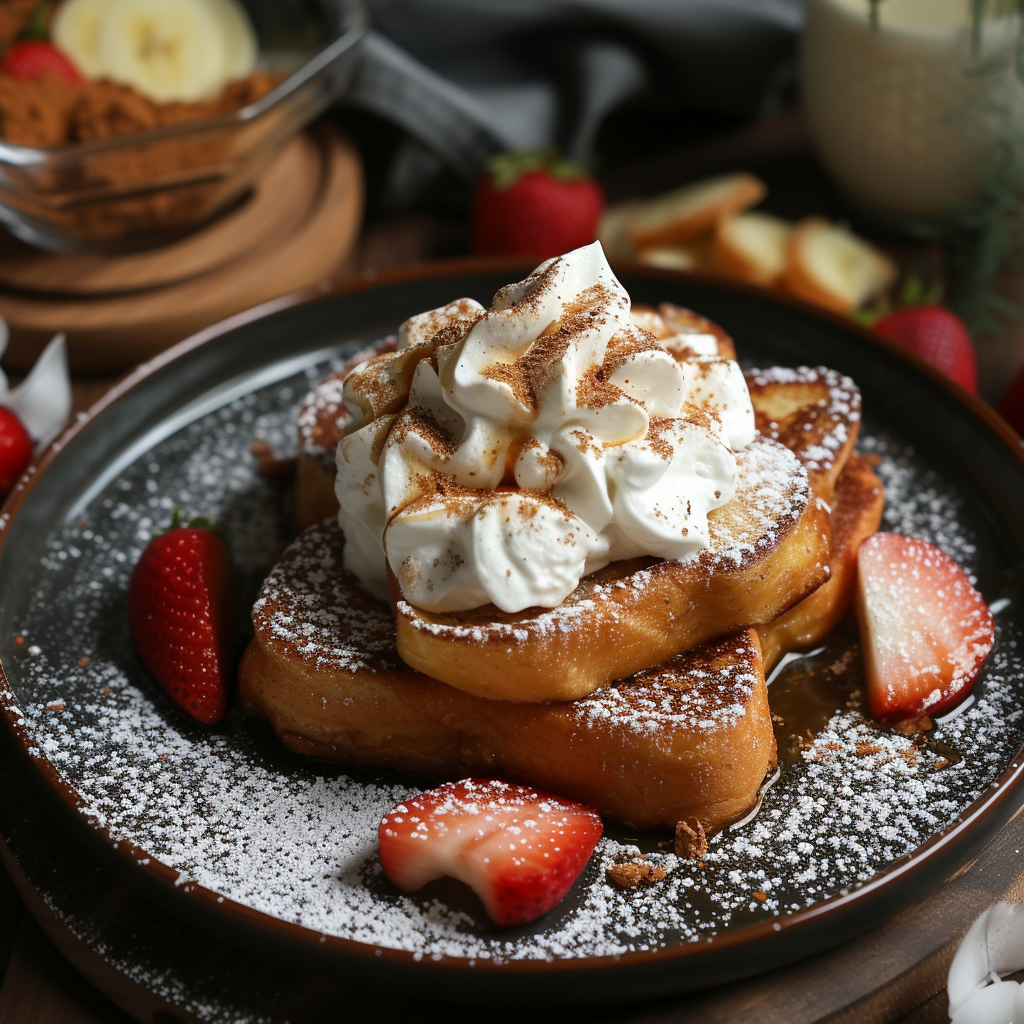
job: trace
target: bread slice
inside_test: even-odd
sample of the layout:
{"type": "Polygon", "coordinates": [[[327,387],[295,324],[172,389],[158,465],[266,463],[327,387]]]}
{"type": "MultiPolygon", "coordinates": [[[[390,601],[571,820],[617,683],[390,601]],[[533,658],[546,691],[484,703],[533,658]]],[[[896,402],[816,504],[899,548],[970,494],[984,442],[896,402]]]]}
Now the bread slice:
{"type": "Polygon", "coordinates": [[[793,228],[791,222],[760,211],[750,211],[721,219],[716,225],[711,253],[714,266],[724,274],[762,286],[771,287],[780,279],[786,265],[787,247],[793,228]]]}
{"type": "Polygon", "coordinates": [[[709,232],[719,220],[754,205],[764,197],[767,189],[761,180],[746,172],[737,172],[699,180],[648,201],[626,221],[624,232],[637,251],[677,245],[709,232]]]}
{"type": "Polygon", "coordinates": [[[793,294],[834,311],[846,313],[854,311],[889,288],[896,278],[898,270],[894,262],[886,255],[842,226],[817,217],[812,217],[799,222],[788,241],[786,267],[781,279],[783,287],[793,294]]]}
{"type": "Polygon", "coordinates": [[[881,482],[867,461],[853,451],[846,461],[835,485],[831,523],[830,579],[816,591],[766,626],[758,627],[766,675],[770,674],[783,655],[790,651],[807,649],[821,643],[838,623],[852,603],[856,581],[856,557],[860,542],[878,530],[883,510],[884,494],[881,482]]]}
{"type": "Polygon", "coordinates": [[[301,754],[372,768],[395,768],[445,778],[484,773],[530,783],[588,803],[607,816],[639,828],[673,828],[676,822],[695,815],[710,833],[743,816],[755,802],[762,781],[776,760],[761,644],[775,660],[794,643],[813,643],[843,614],[850,602],[858,539],[877,522],[879,483],[864,461],[853,455],[840,478],[833,514],[835,585],[828,583],[765,629],[739,631],[572,702],[524,703],[489,700],[446,685],[408,668],[397,655],[390,609],[367,595],[341,566],[342,537],[333,519],[298,538],[265,582],[253,611],[254,635],[239,670],[239,699],[246,710],[266,718],[287,746],[301,754]]]}
{"type": "Polygon", "coordinates": [[[298,753],[362,766],[396,768],[450,779],[480,773],[527,782],[588,803],[605,815],[638,827],[673,827],[678,820],[695,814],[710,831],[738,818],[750,808],[775,754],[758,637],[750,629],[573,702],[530,704],[485,699],[446,685],[408,668],[397,655],[390,609],[366,595],[354,578],[341,568],[341,533],[331,521],[300,536],[265,582],[253,612],[255,634],[239,669],[239,698],[246,709],[266,717],[282,740],[298,753]]]}
{"type": "Polygon", "coordinates": [[[609,682],[657,665],[673,655],[738,629],[771,621],[827,579],[829,531],[827,506],[812,498],[806,472],[795,455],[778,442],[757,437],[751,445],[737,453],[737,491],[731,502],[709,514],[710,546],[690,561],[664,561],[647,558],[616,562],[588,576],[557,608],[504,613],[491,604],[464,612],[433,613],[414,607],[396,595],[397,647],[406,664],[469,693],[504,701],[576,700],[609,682]]]}
{"type": "Polygon", "coordinates": [[[861,401],[859,390],[851,379],[829,368],[794,368],[776,367],[764,370],[748,370],[745,376],[754,411],[757,430],[764,436],[779,441],[795,454],[807,472],[812,494],[831,504],[836,480],[854,445],[860,425],[861,401]]]}

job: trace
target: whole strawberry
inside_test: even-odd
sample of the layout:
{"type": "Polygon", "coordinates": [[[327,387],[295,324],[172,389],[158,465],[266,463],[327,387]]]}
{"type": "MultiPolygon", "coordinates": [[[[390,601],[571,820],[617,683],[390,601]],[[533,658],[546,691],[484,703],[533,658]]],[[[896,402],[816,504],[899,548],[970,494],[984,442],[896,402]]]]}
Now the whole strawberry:
{"type": "Polygon", "coordinates": [[[82,77],[75,66],[65,54],[48,41],[37,39],[25,39],[14,44],[7,50],[0,62],[0,71],[22,81],[34,80],[46,74],[50,74],[70,84],[82,83],[82,77]]]}
{"type": "Polygon", "coordinates": [[[228,549],[223,540],[206,525],[177,526],[150,541],[135,568],[129,588],[130,623],[138,653],[172,699],[200,722],[213,725],[225,715],[237,648],[236,611],[238,597],[228,549]]]}
{"type": "Polygon", "coordinates": [[[480,255],[517,255],[540,259],[551,258],[594,241],[605,201],[601,187],[578,166],[570,162],[546,159],[536,154],[518,152],[494,157],[477,183],[474,200],[474,251],[480,255]]]}
{"type": "Polygon", "coordinates": [[[954,313],[943,306],[931,305],[904,308],[879,320],[874,326],[876,331],[904,344],[972,393],[977,393],[977,365],[974,347],[964,322],[954,313]]]}
{"type": "Polygon", "coordinates": [[[0,405],[0,499],[6,494],[31,462],[33,451],[33,444],[30,436],[18,416],[10,409],[0,405]]]}

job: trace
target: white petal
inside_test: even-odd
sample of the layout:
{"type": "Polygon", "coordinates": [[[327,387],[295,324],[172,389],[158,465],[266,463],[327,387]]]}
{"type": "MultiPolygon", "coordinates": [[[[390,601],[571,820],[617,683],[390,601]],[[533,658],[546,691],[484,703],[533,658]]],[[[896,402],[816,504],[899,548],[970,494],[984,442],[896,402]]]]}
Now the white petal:
{"type": "Polygon", "coordinates": [[[952,1014],[951,1024],[1019,1024],[1024,1024],[1024,1018],[1015,1017],[1015,1007],[1020,990],[1019,983],[1013,982],[999,981],[977,991],[952,1014]]]}
{"type": "Polygon", "coordinates": [[[37,451],[46,446],[58,435],[70,416],[72,401],[64,334],[58,334],[49,343],[24,381],[1,397],[0,402],[18,415],[36,444],[37,451]]]}
{"type": "Polygon", "coordinates": [[[997,902],[975,921],[960,945],[951,965],[948,978],[948,988],[951,1014],[956,1013],[985,988],[993,977],[1012,973],[1024,968],[1024,907],[997,902]]]}

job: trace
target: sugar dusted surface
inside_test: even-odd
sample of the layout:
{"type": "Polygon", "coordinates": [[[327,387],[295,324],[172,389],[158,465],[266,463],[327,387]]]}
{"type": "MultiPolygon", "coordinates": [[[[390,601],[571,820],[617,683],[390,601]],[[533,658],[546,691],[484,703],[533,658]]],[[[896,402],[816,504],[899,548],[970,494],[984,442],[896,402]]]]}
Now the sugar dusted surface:
{"type": "MultiPolygon", "coordinates": [[[[819,437],[801,442],[789,437],[786,443],[795,444],[795,450],[810,473],[826,473],[835,463],[836,454],[849,439],[847,424],[858,424],[861,416],[861,396],[855,383],[851,378],[826,367],[775,367],[748,370],[746,376],[752,387],[765,387],[775,384],[823,384],[827,389],[827,397],[821,404],[821,412],[824,419],[830,423],[830,428],[819,437]]],[[[779,424],[772,422],[762,427],[767,436],[780,439],[779,424]]]]}
{"type": "MultiPolygon", "coordinates": [[[[97,497],[81,520],[68,522],[47,538],[31,590],[39,596],[16,623],[22,641],[5,663],[35,756],[46,758],[77,793],[87,818],[178,871],[183,891],[196,884],[280,919],[377,947],[400,948],[421,959],[448,955],[485,960],[540,960],[620,954],[700,941],[731,929],[791,913],[861,883],[953,821],[1009,765],[1024,736],[1017,688],[1024,671],[1013,605],[996,613],[996,646],[969,709],[938,727],[934,737],[963,756],[959,764],[867,720],[855,690],[842,697],[829,723],[769,792],[753,822],[715,837],[699,866],[670,854],[672,836],[628,837],[612,825],[566,903],[534,926],[500,934],[486,927],[479,907],[453,890],[430,888],[412,896],[398,895],[382,877],[376,853],[376,827],[386,811],[422,788],[413,777],[348,771],[294,758],[261,725],[233,711],[225,726],[210,731],[190,723],[156,688],[136,659],[126,632],[126,589],[133,561],[176,506],[226,522],[244,583],[251,596],[286,542],[275,484],[259,476],[248,454],[252,440],[276,430],[284,436],[320,367],[232,403],[156,445],[97,497]],[[668,874],[652,888],[619,889],[607,883],[606,870],[636,845],[668,874]]],[[[966,566],[992,603],[1006,595],[977,510],[901,441],[865,423],[860,449],[877,456],[887,495],[885,528],[923,535],[966,566]]],[[[851,651],[840,647],[821,655],[823,670],[842,674],[851,651]]]]}
{"type": "Polygon", "coordinates": [[[709,517],[710,546],[686,562],[659,562],[621,577],[597,575],[598,583],[585,582],[558,607],[543,610],[529,609],[522,617],[495,615],[493,605],[479,610],[480,620],[464,624],[465,613],[422,615],[409,603],[400,599],[396,606],[411,627],[423,633],[482,642],[497,638],[506,643],[528,643],[533,636],[573,632],[580,620],[589,623],[594,608],[608,607],[607,614],[615,615],[617,592],[624,589],[642,596],[653,574],[674,575],[673,565],[704,574],[737,569],[774,548],[799,519],[811,498],[806,471],[790,451],[773,440],[757,437],[751,445],[737,453],[737,496],[735,502],[718,510],[709,517]],[[528,616],[529,630],[523,627],[523,618],[528,616]],[[732,514],[734,508],[742,510],[742,514],[732,514]]]}

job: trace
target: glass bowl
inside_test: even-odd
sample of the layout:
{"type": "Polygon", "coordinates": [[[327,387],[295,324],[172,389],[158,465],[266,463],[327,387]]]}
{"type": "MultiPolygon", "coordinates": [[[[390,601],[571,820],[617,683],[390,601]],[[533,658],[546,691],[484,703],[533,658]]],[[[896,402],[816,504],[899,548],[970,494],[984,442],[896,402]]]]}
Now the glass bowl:
{"type": "Polygon", "coordinates": [[[341,95],[355,69],[359,42],[368,24],[362,0],[244,0],[260,42],[259,66],[287,76],[260,100],[234,112],[99,141],[43,149],[9,144],[0,139],[0,220],[13,234],[35,246],[55,251],[114,253],[152,247],[188,233],[239,201],[281,146],[341,95]]]}

